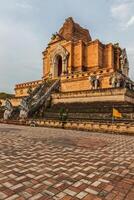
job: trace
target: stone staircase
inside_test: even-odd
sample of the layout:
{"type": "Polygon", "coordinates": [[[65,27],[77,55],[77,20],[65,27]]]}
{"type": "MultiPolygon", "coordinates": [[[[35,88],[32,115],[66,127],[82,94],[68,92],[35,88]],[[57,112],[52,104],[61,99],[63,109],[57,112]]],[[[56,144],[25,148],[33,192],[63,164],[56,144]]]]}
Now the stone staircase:
{"type": "MultiPolygon", "coordinates": [[[[47,107],[49,102],[51,99],[51,95],[53,92],[54,91],[58,91],[59,86],[60,84],[60,80],[58,79],[54,80],[48,80],[37,86],[27,98],[25,101],[28,108],[29,108],[28,113],[28,118],[39,118],[37,117],[42,116],[42,111],[43,113],[46,107],[47,107]]],[[[10,118],[10,120],[18,120],[19,118],[20,111],[20,107],[18,106],[19,107],[14,107],[13,110],[12,114],[10,118]]],[[[3,107],[0,111],[0,119],[3,119],[4,112],[4,108],[3,107]]]]}
{"type": "Polygon", "coordinates": [[[51,96],[52,92],[57,90],[60,84],[60,80],[58,79],[56,80],[54,80],[44,83],[43,89],[43,93],[41,92],[43,94],[39,95],[37,93],[38,97],[36,101],[34,99],[34,95],[35,97],[36,93],[32,96],[29,104],[30,105],[29,107],[29,111],[28,116],[30,117],[34,117],[42,115],[42,113],[45,109],[47,106],[48,100],[51,96]]]}
{"type": "Polygon", "coordinates": [[[134,119],[134,105],[126,102],[122,103],[123,102],[104,102],[94,102],[92,103],[69,103],[67,104],[61,103],[53,105],[45,110],[43,117],[47,119],[59,119],[59,114],[61,109],[67,110],[68,112],[68,119],[71,120],[98,120],[102,121],[103,120],[111,120],[112,118],[112,113],[113,107],[117,109],[121,112],[123,116],[122,120],[125,120],[134,119]]]}

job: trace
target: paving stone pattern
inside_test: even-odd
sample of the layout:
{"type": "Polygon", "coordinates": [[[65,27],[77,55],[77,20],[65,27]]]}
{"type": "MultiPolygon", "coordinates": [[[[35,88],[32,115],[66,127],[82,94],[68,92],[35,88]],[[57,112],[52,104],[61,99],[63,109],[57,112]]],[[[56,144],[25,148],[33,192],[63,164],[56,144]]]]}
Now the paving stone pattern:
{"type": "Polygon", "coordinates": [[[106,200],[134,200],[134,136],[106,134],[100,133],[92,133],[68,130],[43,128],[17,126],[0,124],[0,200],[23,200],[27,199],[32,200],[99,200],[103,199],[106,200]]]}

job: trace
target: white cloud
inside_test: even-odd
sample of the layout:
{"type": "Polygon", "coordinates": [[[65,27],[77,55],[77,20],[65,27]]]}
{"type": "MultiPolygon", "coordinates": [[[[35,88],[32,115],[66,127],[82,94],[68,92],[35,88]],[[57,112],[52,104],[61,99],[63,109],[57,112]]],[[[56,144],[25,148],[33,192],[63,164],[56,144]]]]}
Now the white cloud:
{"type": "Polygon", "coordinates": [[[134,16],[132,16],[128,21],[126,24],[126,28],[127,27],[134,25],[134,16]]]}
{"type": "Polygon", "coordinates": [[[127,3],[122,4],[115,5],[111,8],[111,12],[113,17],[119,20],[123,20],[127,18],[129,14],[130,9],[130,5],[127,3]]]}
{"type": "Polygon", "coordinates": [[[16,6],[21,8],[24,9],[31,9],[32,7],[32,5],[24,1],[25,2],[18,2],[17,1],[16,6]]]}
{"type": "Polygon", "coordinates": [[[133,14],[134,6],[134,1],[128,0],[124,1],[118,1],[118,3],[114,4],[111,8],[111,12],[112,16],[119,24],[121,28],[125,30],[125,29],[134,24],[134,18],[133,14]]]}

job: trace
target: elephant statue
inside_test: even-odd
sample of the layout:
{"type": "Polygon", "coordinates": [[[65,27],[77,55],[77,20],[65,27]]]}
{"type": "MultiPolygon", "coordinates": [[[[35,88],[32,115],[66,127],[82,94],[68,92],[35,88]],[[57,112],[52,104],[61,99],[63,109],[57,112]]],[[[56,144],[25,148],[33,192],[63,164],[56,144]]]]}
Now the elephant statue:
{"type": "Polygon", "coordinates": [[[4,107],[5,109],[3,118],[5,119],[3,120],[8,120],[10,118],[13,111],[13,107],[9,99],[6,99],[4,107]]]}
{"type": "Polygon", "coordinates": [[[89,79],[91,85],[91,89],[98,89],[100,86],[100,78],[97,74],[97,76],[90,76],[89,79]]]}
{"type": "Polygon", "coordinates": [[[24,120],[25,119],[27,118],[29,109],[27,101],[27,98],[25,97],[23,98],[22,99],[20,105],[20,111],[19,118],[24,120]]]}

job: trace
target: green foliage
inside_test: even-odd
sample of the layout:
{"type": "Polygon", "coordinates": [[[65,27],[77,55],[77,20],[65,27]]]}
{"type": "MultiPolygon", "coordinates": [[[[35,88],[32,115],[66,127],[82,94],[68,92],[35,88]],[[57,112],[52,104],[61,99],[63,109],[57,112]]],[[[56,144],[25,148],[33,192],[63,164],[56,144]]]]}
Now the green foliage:
{"type": "Polygon", "coordinates": [[[1,93],[0,94],[0,99],[4,99],[9,98],[10,99],[14,97],[14,95],[12,94],[8,94],[3,92],[1,93]]]}
{"type": "Polygon", "coordinates": [[[51,38],[53,41],[56,37],[56,34],[52,34],[51,38]]]}
{"type": "Polygon", "coordinates": [[[66,109],[62,108],[60,109],[59,118],[60,120],[65,122],[68,118],[68,110],[66,109]]]}

